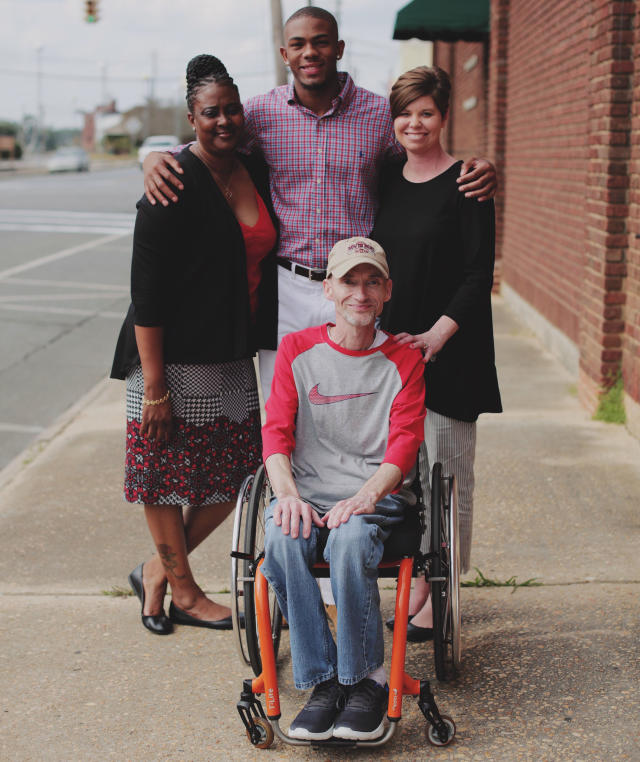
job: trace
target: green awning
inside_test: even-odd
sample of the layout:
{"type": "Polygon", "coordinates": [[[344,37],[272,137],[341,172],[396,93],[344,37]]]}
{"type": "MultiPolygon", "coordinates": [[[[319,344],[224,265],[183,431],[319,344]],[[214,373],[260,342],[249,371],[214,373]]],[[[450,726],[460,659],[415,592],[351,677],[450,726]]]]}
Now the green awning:
{"type": "Polygon", "coordinates": [[[490,26],[490,0],[414,0],[398,12],[394,30],[393,39],[406,39],[415,38],[427,40],[438,40],[453,41],[457,40],[478,41],[488,38],[490,26]]]}

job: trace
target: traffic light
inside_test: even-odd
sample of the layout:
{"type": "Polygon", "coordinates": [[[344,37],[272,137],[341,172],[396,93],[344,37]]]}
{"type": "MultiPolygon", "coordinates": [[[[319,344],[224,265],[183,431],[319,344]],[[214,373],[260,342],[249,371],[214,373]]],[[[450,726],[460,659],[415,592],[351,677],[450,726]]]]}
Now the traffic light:
{"type": "Polygon", "coordinates": [[[98,0],[85,0],[85,21],[88,23],[94,23],[98,21],[98,0]]]}

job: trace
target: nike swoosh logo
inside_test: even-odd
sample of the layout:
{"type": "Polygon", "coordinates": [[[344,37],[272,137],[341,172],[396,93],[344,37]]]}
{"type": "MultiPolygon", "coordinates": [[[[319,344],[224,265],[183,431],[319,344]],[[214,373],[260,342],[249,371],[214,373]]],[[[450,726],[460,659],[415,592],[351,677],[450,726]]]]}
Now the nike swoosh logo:
{"type": "Polygon", "coordinates": [[[318,405],[330,404],[351,399],[376,394],[377,392],[337,395],[323,395],[318,390],[319,384],[317,384],[309,391],[308,398],[311,404],[318,405]]]}

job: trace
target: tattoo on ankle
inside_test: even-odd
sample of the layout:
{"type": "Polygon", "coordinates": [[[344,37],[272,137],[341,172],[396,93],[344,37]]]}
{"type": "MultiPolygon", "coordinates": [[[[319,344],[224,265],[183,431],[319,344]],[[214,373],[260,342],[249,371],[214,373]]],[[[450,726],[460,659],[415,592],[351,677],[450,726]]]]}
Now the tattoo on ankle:
{"type": "Polygon", "coordinates": [[[166,572],[172,574],[177,579],[182,579],[186,577],[186,574],[178,575],[175,570],[178,565],[176,558],[176,554],[168,544],[161,544],[157,546],[158,553],[166,572]]]}

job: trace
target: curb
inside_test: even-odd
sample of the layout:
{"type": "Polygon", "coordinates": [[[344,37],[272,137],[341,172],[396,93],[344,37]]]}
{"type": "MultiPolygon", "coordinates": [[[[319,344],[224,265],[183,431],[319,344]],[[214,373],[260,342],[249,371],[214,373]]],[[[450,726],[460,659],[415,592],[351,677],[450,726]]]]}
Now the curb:
{"type": "Polygon", "coordinates": [[[4,490],[9,484],[25,470],[35,463],[37,459],[48,447],[84,410],[91,403],[108,387],[110,379],[106,376],[81,397],[69,408],[57,417],[52,424],[38,434],[34,440],[20,453],[11,460],[0,472],[0,491],[4,490]]]}

